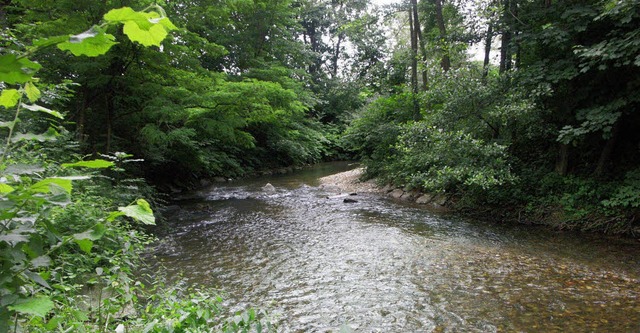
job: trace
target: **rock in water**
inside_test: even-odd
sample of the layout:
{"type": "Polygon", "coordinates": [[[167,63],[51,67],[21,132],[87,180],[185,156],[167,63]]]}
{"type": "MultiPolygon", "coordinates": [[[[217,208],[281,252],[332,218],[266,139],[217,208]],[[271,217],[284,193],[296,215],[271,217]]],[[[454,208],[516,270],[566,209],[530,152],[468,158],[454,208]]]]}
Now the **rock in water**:
{"type": "Polygon", "coordinates": [[[272,184],[268,183],[266,185],[262,187],[262,190],[265,192],[275,192],[276,190],[274,186],[272,184]]]}
{"type": "Polygon", "coordinates": [[[347,198],[342,201],[345,203],[357,203],[358,201],[353,199],[347,198]]]}

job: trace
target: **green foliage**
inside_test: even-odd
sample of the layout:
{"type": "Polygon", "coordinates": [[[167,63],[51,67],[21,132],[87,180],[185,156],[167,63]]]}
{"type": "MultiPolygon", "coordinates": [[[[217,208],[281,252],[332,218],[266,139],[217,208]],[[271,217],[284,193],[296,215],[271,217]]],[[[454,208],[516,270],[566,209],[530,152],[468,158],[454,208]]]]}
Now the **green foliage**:
{"type": "Polygon", "coordinates": [[[109,51],[112,46],[116,44],[115,40],[115,36],[106,33],[99,27],[94,27],[89,30],[78,35],[71,36],[69,41],[63,42],[57,45],[60,50],[66,51],[70,51],[73,55],[77,56],[86,55],[84,56],[94,57],[102,55],[109,51]]]}
{"type": "MultiPolygon", "coordinates": [[[[34,53],[28,57],[48,68],[40,73],[42,82],[57,82],[64,78],[73,78],[79,84],[72,99],[56,108],[69,111],[64,127],[76,134],[83,152],[90,154],[97,152],[127,151],[146,159],[138,172],[163,184],[170,175],[185,178],[213,176],[239,177],[255,170],[319,161],[340,150],[325,130],[333,127],[326,122],[341,121],[340,115],[362,102],[357,89],[350,89],[349,98],[355,96],[354,105],[341,104],[343,98],[332,94],[342,88],[318,97],[312,91],[311,75],[307,70],[311,56],[300,38],[300,11],[296,4],[286,1],[275,4],[269,2],[225,1],[216,2],[196,1],[187,6],[180,2],[171,2],[166,7],[176,24],[169,22],[163,9],[153,5],[139,11],[129,8],[149,5],[147,1],[129,1],[126,8],[110,9],[110,2],[78,3],[68,0],[53,2],[24,0],[16,2],[14,11],[9,12],[7,20],[12,32],[32,41],[35,48],[49,48],[51,54],[34,53]],[[313,109],[326,97],[334,99],[327,117],[313,109]],[[97,21],[102,22],[79,34],[71,26],[90,26],[97,21]],[[160,46],[160,52],[142,47],[150,44],[160,46]],[[112,49],[101,57],[88,58],[104,52],[108,48],[112,49]],[[166,35],[166,41],[160,45],[159,39],[166,35]]],[[[359,11],[364,10],[363,1],[359,2],[359,11]]]]}
{"type": "MultiPolygon", "coordinates": [[[[92,182],[91,178],[84,176],[49,177],[41,180],[26,173],[4,174],[6,187],[12,188],[1,195],[2,209],[0,213],[2,228],[0,232],[0,250],[1,266],[8,268],[2,272],[2,284],[0,284],[0,297],[3,305],[0,314],[7,323],[10,317],[17,324],[29,326],[27,318],[31,315],[47,317],[49,311],[54,309],[54,302],[57,298],[57,286],[66,285],[63,276],[77,276],[72,270],[93,265],[101,260],[126,260],[134,253],[126,252],[117,253],[122,244],[136,243],[138,248],[145,243],[143,236],[130,232],[117,221],[113,219],[107,219],[106,212],[112,209],[114,202],[93,199],[85,193],[73,193],[72,188],[72,181],[83,183],[92,182]],[[84,261],[82,265],[71,265],[79,260],[84,261]],[[85,256],[78,254],[77,250],[84,252],[85,256]],[[74,269],[64,269],[65,265],[74,269]],[[77,245],[76,251],[72,244],[77,245]]],[[[127,215],[136,218],[141,218],[135,211],[127,215]]],[[[106,161],[95,160],[103,165],[106,161]]],[[[105,191],[106,187],[102,186],[101,191],[105,191]]],[[[144,208],[149,209],[148,203],[144,208]]],[[[88,184],[82,184],[81,188],[88,184]]]]}
{"type": "Polygon", "coordinates": [[[124,329],[136,331],[142,329],[146,332],[156,332],[160,333],[169,332],[270,332],[276,331],[268,320],[266,313],[251,309],[231,315],[226,319],[221,297],[217,296],[198,288],[184,288],[177,286],[168,288],[161,285],[156,285],[148,291],[149,297],[144,308],[139,310],[140,316],[122,324],[124,329]]]}
{"type": "MultiPolygon", "coordinates": [[[[68,134],[59,123],[64,114],[34,103],[41,102],[53,105],[70,100],[68,84],[53,86],[40,83],[42,91],[36,85],[37,80],[31,76],[41,66],[20,60],[20,55],[3,73],[1,104],[6,110],[1,117],[11,117],[0,124],[7,138],[0,159],[0,288],[0,332],[18,331],[41,332],[61,331],[90,332],[120,331],[124,330],[154,332],[204,332],[213,329],[227,332],[270,331],[271,327],[263,314],[252,310],[227,320],[221,311],[220,298],[197,290],[184,293],[180,289],[156,285],[148,289],[135,277],[140,263],[140,253],[152,239],[141,230],[141,225],[155,225],[155,217],[151,207],[154,202],[139,198],[139,194],[151,192],[146,184],[138,179],[124,178],[122,173],[131,162],[140,162],[127,153],[102,154],[100,158],[87,159],[73,158],[77,162],[69,162],[70,156],[76,156],[78,145],[68,139],[68,134]],[[37,135],[30,132],[45,126],[59,141],[40,142],[37,135]],[[23,83],[15,89],[4,87],[16,83],[23,83]]],[[[175,28],[166,18],[163,9],[154,5],[140,12],[125,8],[108,12],[104,24],[79,35],[36,40],[25,54],[30,56],[44,48],[56,45],[77,55],[97,56],[104,53],[115,44],[104,32],[110,25],[125,24],[124,32],[130,39],[145,45],[159,45],[167,31],[175,28]]]]}
{"type": "MultiPolygon", "coordinates": [[[[149,204],[146,200],[142,199],[138,199],[135,204],[133,204],[123,207],[118,207],[118,211],[123,215],[127,216],[146,225],[155,225],[155,218],[149,204]]],[[[114,219],[121,214],[113,214],[109,216],[108,220],[114,219]]]]}
{"type": "Polygon", "coordinates": [[[163,40],[167,37],[169,31],[178,29],[166,16],[166,14],[160,6],[154,5],[147,8],[154,11],[146,12],[146,10],[138,12],[128,7],[113,9],[104,15],[104,20],[111,24],[122,24],[124,33],[134,42],[138,42],[144,46],[159,46],[163,40]]]}
{"type": "Polygon", "coordinates": [[[99,159],[95,159],[95,160],[84,161],[80,161],[73,163],[64,163],[60,166],[67,168],[72,167],[83,167],[92,169],[96,169],[109,168],[115,166],[114,162],[99,159]]]}
{"type": "Polygon", "coordinates": [[[411,95],[406,93],[385,98],[379,98],[362,110],[358,117],[354,119],[351,125],[346,131],[343,139],[345,147],[357,154],[367,166],[367,172],[370,177],[374,177],[382,175],[386,164],[394,159],[396,152],[395,146],[403,124],[412,119],[413,105],[411,95]]]}
{"type": "Polygon", "coordinates": [[[392,183],[399,185],[431,192],[463,192],[468,189],[476,187],[485,190],[498,185],[513,182],[515,178],[511,173],[506,148],[494,143],[488,144],[460,131],[456,132],[448,132],[423,122],[407,124],[400,135],[395,148],[398,152],[395,159],[385,168],[387,172],[385,179],[392,183]]]}
{"type": "Polygon", "coordinates": [[[624,209],[628,210],[640,208],[640,169],[635,169],[626,173],[624,180],[617,185],[609,198],[602,201],[602,205],[606,208],[611,209],[624,209]]]}
{"type": "Polygon", "coordinates": [[[535,119],[533,103],[516,91],[506,91],[500,81],[494,82],[490,85],[482,84],[479,71],[469,67],[450,71],[433,77],[430,89],[420,96],[421,104],[426,106],[420,122],[412,122],[413,101],[410,94],[397,95],[392,98],[380,98],[370,105],[359,118],[355,120],[345,136],[354,149],[360,153],[371,176],[378,176],[384,181],[425,191],[461,193],[479,189],[485,191],[493,187],[513,182],[515,178],[510,165],[512,161],[507,145],[525,135],[530,138],[539,135],[531,125],[535,119]],[[502,100],[492,97],[498,93],[504,94],[502,100]]]}
{"type": "MultiPolygon", "coordinates": [[[[0,81],[10,84],[19,84],[28,82],[32,77],[41,67],[39,64],[31,61],[25,57],[20,57],[14,54],[5,54],[0,56],[0,81]]],[[[17,99],[13,102],[17,104],[17,99]]],[[[7,106],[10,107],[15,104],[7,106]]]]}

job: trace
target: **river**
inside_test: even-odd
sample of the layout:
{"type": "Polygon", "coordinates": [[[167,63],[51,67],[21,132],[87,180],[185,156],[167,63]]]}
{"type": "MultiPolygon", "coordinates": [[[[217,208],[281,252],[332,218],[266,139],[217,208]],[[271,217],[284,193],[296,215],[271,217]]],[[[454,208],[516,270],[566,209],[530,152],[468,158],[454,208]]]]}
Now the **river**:
{"type": "Polygon", "coordinates": [[[345,204],[341,198],[331,198],[334,193],[318,186],[318,178],[348,168],[345,163],[331,163],[290,174],[219,184],[190,194],[177,201],[179,208],[168,214],[167,227],[157,231],[160,240],[154,248],[155,262],[164,266],[170,279],[182,277],[189,283],[222,290],[234,310],[256,307],[268,310],[280,332],[337,332],[347,327],[354,332],[640,332],[640,241],[571,232],[551,231],[541,227],[487,223],[434,213],[414,205],[371,194],[354,196],[358,202],[345,204]],[[267,182],[275,185],[275,193],[260,190],[267,182]]]}

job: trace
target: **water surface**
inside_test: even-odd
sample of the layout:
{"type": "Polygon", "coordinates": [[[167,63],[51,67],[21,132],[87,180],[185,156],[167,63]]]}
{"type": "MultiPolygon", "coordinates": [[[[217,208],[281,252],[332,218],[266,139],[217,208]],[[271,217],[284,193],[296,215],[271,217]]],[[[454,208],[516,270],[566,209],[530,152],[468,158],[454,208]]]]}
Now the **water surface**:
{"type": "Polygon", "coordinates": [[[337,332],[345,325],[356,332],[639,332],[640,328],[640,245],[636,241],[569,232],[555,232],[532,226],[491,224],[435,214],[415,206],[372,195],[357,195],[358,203],[344,203],[328,190],[318,186],[317,178],[348,167],[344,164],[327,164],[294,174],[221,184],[193,193],[177,203],[181,208],[169,215],[169,227],[159,231],[160,241],[154,250],[157,260],[167,268],[170,277],[182,276],[190,283],[224,290],[228,303],[238,310],[251,306],[268,309],[281,332],[337,332]],[[276,193],[267,193],[260,189],[268,182],[276,186],[276,193]]]}

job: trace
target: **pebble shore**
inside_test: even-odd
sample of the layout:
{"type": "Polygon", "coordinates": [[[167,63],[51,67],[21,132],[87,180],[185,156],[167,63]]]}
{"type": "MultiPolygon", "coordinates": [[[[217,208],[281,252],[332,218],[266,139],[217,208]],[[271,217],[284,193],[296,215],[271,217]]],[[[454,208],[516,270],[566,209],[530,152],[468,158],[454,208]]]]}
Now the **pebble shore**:
{"type": "Polygon", "coordinates": [[[321,186],[326,189],[336,192],[343,193],[349,192],[350,193],[378,193],[383,194],[384,192],[382,188],[378,186],[374,180],[361,181],[360,178],[364,172],[364,168],[357,168],[352,170],[331,175],[319,179],[321,186]]]}
{"type": "Polygon", "coordinates": [[[357,168],[352,170],[320,178],[320,186],[326,190],[337,194],[350,193],[356,193],[360,194],[367,193],[384,195],[398,200],[412,202],[422,205],[429,209],[437,211],[450,211],[446,206],[448,199],[445,195],[435,195],[412,190],[407,190],[400,188],[395,188],[389,185],[381,187],[376,183],[375,179],[365,181],[361,181],[361,177],[364,172],[364,168],[357,168]]]}

